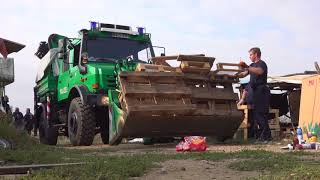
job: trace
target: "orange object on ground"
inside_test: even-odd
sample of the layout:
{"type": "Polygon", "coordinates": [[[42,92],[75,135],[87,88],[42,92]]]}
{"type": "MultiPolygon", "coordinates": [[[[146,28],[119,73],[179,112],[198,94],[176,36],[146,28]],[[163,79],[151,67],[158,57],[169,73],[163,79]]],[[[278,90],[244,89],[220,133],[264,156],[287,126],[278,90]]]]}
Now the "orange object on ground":
{"type": "Polygon", "coordinates": [[[176,151],[180,152],[181,151],[205,151],[207,148],[206,142],[206,138],[205,137],[197,136],[187,136],[189,137],[185,137],[184,140],[179,143],[176,147],[176,151]]]}

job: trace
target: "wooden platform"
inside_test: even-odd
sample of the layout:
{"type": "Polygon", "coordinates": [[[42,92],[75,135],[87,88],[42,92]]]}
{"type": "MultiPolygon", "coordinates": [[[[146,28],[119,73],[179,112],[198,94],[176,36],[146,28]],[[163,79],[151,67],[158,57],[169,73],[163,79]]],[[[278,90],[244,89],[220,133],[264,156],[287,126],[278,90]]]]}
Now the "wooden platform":
{"type": "MultiPolygon", "coordinates": [[[[269,125],[271,132],[272,138],[275,140],[279,140],[281,136],[280,131],[279,112],[279,110],[277,109],[271,109],[270,108],[269,113],[275,114],[275,118],[270,120],[269,121],[269,125]]],[[[244,114],[244,118],[238,130],[239,131],[243,131],[243,140],[247,141],[248,139],[248,128],[250,127],[249,120],[249,115],[250,111],[249,110],[253,108],[249,105],[240,105],[242,106],[238,106],[239,111],[240,110],[243,110],[244,114]]]]}

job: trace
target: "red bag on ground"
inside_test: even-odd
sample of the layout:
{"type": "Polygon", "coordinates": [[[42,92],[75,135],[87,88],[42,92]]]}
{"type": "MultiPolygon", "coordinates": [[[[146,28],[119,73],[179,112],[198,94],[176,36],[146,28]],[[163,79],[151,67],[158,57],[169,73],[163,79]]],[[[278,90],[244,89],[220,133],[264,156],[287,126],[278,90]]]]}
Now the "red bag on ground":
{"type": "Polygon", "coordinates": [[[207,147],[206,142],[206,138],[201,136],[188,136],[183,138],[185,139],[179,143],[176,147],[176,151],[205,151],[207,147]]]}

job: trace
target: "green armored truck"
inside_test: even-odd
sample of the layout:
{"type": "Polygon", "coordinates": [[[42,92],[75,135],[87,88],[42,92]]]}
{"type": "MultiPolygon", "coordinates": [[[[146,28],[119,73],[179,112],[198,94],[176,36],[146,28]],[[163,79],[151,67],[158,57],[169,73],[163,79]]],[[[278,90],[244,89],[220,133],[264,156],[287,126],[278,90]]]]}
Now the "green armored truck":
{"type": "Polygon", "coordinates": [[[91,22],[90,30],[83,29],[79,31],[79,38],[70,38],[62,35],[54,34],[50,35],[47,42],[41,42],[35,55],[41,60],[34,90],[34,104],[35,114],[39,127],[40,142],[45,144],[56,145],[58,135],[68,136],[72,145],[91,145],[96,134],[100,133],[103,144],[119,144],[122,138],[149,137],[169,137],[191,135],[214,135],[223,138],[228,138],[232,136],[241,122],[242,113],[237,110],[236,103],[238,96],[233,92],[232,83],[237,82],[237,78],[229,76],[225,79],[221,70],[211,71],[212,66],[215,59],[211,57],[207,57],[202,54],[196,55],[163,56],[155,57],[154,47],[151,42],[151,35],[145,32],[145,28],[137,28],[137,32],[132,30],[129,26],[91,22]],[[165,61],[173,59],[181,63],[180,67],[172,67],[165,61]]]}

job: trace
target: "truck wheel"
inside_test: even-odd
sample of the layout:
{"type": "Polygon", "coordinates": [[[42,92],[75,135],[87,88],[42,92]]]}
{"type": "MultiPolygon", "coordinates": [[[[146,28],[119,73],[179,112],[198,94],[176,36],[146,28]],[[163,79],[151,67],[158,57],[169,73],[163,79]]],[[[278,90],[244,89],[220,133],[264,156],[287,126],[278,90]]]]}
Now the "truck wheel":
{"type": "Polygon", "coordinates": [[[49,124],[45,114],[45,111],[42,111],[40,116],[39,129],[39,135],[40,143],[50,145],[55,145],[57,144],[58,134],[58,128],[56,127],[49,127],[49,124]]]}
{"type": "Polygon", "coordinates": [[[105,144],[109,144],[109,123],[108,108],[106,107],[102,107],[104,108],[98,108],[96,112],[96,118],[100,125],[100,135],[103,143],[105,144]]]}
{"type": "Polygon", "coordinates": [[[82,104],[81,99],[78,97],[72,100],[70,104],[68,115],[68,131],[70,142],[75,146],[79,146],[83,145],[87,146],[92,145],[95,134],[95,129],[96,125],[94,113],[93,109],[90,106],[82,104]]]}

